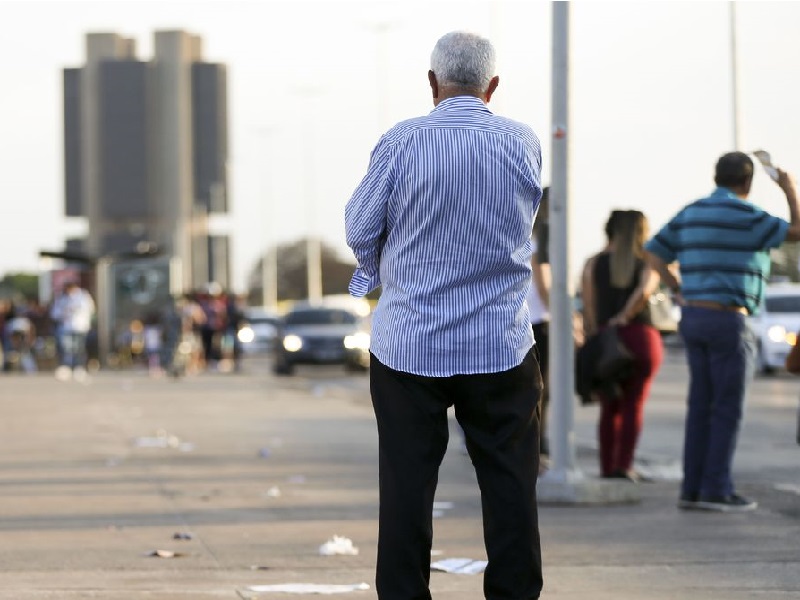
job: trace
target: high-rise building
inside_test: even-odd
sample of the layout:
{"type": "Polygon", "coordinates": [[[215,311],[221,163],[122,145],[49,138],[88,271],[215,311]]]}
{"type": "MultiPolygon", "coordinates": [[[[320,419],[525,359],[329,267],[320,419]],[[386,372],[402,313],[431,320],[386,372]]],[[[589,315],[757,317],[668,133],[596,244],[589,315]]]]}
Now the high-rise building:
{"type": "Polygon", "coordinates": [[[146,62],[137,58],[134,41],[113,33],[93,33],[86,35],[86,62],[81,68],[64,68],[64,128],[65,214],[72,217],[84,217],[88,222],[88,236],[80,242],[83,251],[93,257],[112,256],[154,246],[178,265],[181,289],[188,290],[215,280],[224,287],[229,287],[229,241],[226,235],[210,235],[208,214],[228,212],[227,145],[227,82],[225,65],[203,62],[200,37],[181,31],[157,31],[154,36],[154,56],[146,62]]]}

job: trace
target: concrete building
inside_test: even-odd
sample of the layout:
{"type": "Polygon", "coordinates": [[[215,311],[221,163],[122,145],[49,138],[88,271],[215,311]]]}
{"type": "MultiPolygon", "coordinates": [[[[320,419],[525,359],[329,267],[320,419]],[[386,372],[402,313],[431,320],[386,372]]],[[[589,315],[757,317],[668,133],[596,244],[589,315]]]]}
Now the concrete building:
{"type": "Polygon", "coordinates": [[[226,235],[211,235],[208,214],[228,212],[227,143],[227,82],[225,65],[203,62],[201,38],[183,31],[157,31],[154,36],[154,56],[149,60],[137,59],[134,41],[114,33],[91,33],[86,36],[86,63],[80,68],[64,68],[64,129],[65,215],[86,218],[89,234],[79,244],[85,254],[97,258],[155,247],[176,264],[180,288],[187,290],[200,287],[213,280],[229,288],[229,241],[226,235]]]}

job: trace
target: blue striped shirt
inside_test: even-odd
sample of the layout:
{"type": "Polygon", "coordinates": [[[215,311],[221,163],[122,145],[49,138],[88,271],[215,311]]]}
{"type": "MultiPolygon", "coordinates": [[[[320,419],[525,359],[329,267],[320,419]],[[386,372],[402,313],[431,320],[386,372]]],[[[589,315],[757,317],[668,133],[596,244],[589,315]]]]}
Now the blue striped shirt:
{"type": "Polygon", "coordinates": [[[381,296],[373,316],[371,351],[384,365],[399,371],[428,376],[499,372],[518,366],[534,344],[525,296],[531,283],[531,229],[541,195],[541,152],[538,138],[528,126],[492,114],[482,100],[467,95],[443,100],[430,114],[399,123],[382,137],[372,153],[368,171],[347,204],[345,214],[347,241],[359,263],[350,285],[350,293],[359,297],[382,285],[381,296]]]}
{"type": "Polygon", "coordinates": [[[686,300],[704,300],[748,308],[749,314],[755,314],[762,300],[770,269],[769,249],[777,247],[784,241],[789,225],[787,221],[771,215],[749,202],[742,200],[727,188],[717,188],[710,196],[687,205],[646,244],[645,248],[669,264],[678,260],[682,283],[682,294],[686,300]]]}

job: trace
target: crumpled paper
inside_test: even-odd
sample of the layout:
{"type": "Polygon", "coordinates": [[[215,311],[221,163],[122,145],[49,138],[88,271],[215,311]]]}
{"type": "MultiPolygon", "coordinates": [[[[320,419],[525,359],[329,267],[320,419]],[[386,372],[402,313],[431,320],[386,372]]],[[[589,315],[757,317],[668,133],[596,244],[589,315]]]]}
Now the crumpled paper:
{"type": "Polygon", "coordinates": [[[438,561],[431,564],[431,570],[457,574],[478,574],[483,572],[488,564],[488,561],[480,560],[476,560],[468,558],[451,558],[438,561]]]}
{"type": "Polygon", "coordinates": [[[353,546],[353,542],[348,538],[335,535],[319,547],[319,553],[324,556],[339,555],[358,555],[359,549],[353,546]]]}
{"type": "Polygon", "coordinates": [[[294,583],[294,584],[259,585],[249,586],[247,591],[258,592],[268,592],[287,593],[328,595],[356,591],[362,591],[369,590],[370,586],[365,583],[337,585],[331,584],[294,583]]]}

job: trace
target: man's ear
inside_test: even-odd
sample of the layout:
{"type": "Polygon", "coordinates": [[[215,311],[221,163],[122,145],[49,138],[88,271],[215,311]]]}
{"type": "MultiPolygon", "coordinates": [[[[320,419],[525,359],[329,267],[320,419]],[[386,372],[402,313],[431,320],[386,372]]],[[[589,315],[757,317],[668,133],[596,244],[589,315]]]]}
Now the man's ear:
{"type": "Polygon", "coordinates": [[[433,71],[429,69],[428,74],[428,78],[429,82],[432,92],[432,96],[434,100],[437,100],[439,95],[439,86],[435,75],[433,71]]]}
{"type": "Polygon", "coordinates": [[[499,85],[499,76],[494,76],[491,80],[484,95],[484,99],[487,104],[489,103],[492,95],[499,85]]]}
{"type": "Polygon", "coordinates": [[[751,190],[753,180],[753,176],[751,174],[744,182],[741,186],[741,190],[743,193],[744,197],[748,197],[751,190]]]}

